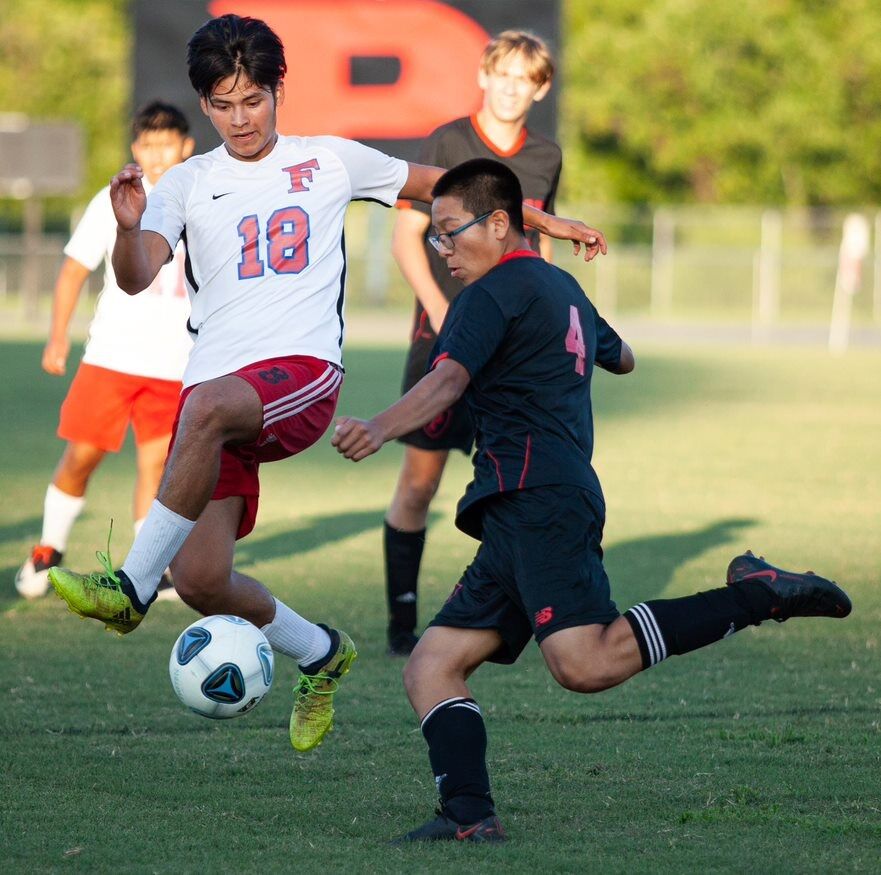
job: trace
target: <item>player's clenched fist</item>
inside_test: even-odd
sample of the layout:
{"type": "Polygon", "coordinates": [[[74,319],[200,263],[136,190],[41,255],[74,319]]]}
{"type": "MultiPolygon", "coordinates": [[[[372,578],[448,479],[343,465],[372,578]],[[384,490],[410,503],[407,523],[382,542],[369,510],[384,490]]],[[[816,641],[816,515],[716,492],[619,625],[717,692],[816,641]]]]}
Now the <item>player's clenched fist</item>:
{"type": "Polygon", "coordinates": [[[381,430],[373,420],[363,420],[347,417],[342,417],[337,420],[331,442],[338,452],[347,458],[357,462],[366,457],[375,453],[383,446],[385,439],[381,430]]]}
{"type": "Polygon", "coordinates": [[[110,196],[113,209],[119,228],[123,230],[131,230],[137,227],[146,207],[146,193],[142,184],[143,170],[136,164],[128,164],[110,180],[110,196]]]}

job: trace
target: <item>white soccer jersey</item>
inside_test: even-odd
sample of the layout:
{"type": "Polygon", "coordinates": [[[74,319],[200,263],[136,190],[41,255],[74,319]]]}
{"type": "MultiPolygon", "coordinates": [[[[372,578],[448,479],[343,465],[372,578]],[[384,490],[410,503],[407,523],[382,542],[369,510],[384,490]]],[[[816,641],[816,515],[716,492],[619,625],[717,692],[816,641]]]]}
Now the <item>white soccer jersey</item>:
{"type": "Polygon", "coordinates": [[[149,197],[140,228],[162,234],[172,248],[183,238],[187,251],[187,281],[192,303],[190,326],[196,340],[183,380],[187,386],[233,372],[247,364],[274,357],[308,355],[341,365],[345,263],[343,228],[345,211],[350,200],[371,199],[392,207],[408,176],[408,163],[352,141],[335,137],[280,137],[271,153],[255,163],[235,159],[221,146],[206,154],[193,157],[166,172],[149,197]]]}
{"type": "Polygon", "coordinates": [[[130,296],[117,286],[111,262],[117,227],[109,196],[109,186],[94,195],[63,253],[92,271],[96,270],[103,259],[105,264],[104,284],[98,300],[83,358],[86,363],[131,375],[177,381],[181,380],[192,343],[186,328],[190,307],[184,282],[184,247],[176,248],[173,260],[163,267],[149,288],[137,296],[130,296]]]}

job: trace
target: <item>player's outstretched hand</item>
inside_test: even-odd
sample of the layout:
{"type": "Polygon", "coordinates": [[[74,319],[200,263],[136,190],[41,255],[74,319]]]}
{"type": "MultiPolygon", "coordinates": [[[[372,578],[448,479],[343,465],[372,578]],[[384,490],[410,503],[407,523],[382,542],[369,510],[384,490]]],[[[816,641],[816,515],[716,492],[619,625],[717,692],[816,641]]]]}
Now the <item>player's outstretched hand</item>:
{"type": "Polygon", "coordinates": [[[42,356],[42,369],[49,374],[56,375],[64,375],[66,368],[66,361],[69,353],[70,345],[69,341],[65,338],[61,340],[57,340],[50,338],[45,347],[42,356]]]}
{"type": "Polygon", "coordinates": [[[357,462],[375,453],[383,446],[385,439],[380,429],[373,420],[364,420],[347,417],[340,417],[336,421],[331,443],[342,456],[357,462]]]}
{"type": "Polygon", "coordinates": [[[546,221],[545,233],[557,239],[567,239],[573,241],[573,254],[578,255],[584,245],[584,261],[590,261],[602,252],[604,256],[607,252],[607,245],[604,235],[598,230],[590,227],[580,221],[550,215],[546,221]]]}
{"type": "Polygon", "coordinates": [[[128,164],[110,180],[110,196],[113,209],[119,228],[123,230],[133,230],[138,226],[146,206],[146,195],[142,182],[143,172],[139,165],[133,164],[128,164]]]}

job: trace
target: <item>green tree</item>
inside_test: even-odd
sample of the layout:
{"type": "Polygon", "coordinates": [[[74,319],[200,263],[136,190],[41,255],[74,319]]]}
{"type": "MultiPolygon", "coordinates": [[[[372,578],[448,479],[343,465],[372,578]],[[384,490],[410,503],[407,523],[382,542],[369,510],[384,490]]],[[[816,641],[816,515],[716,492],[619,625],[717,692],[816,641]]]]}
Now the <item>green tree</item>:
{"type": "Polygon", "coordinates": [[[63,120],[80,122],[84,130],[86,178],[78,199],[82,199],[107,183],[128,153],[128,123],[131,80],[129,59],[131,39],[127,0],[0,0],[0,112],[24,113],[36,121],[63,120]]]}
{"type": "Polygon", "coordinates": [[[571,0],[565,6],[563,136],[567,151],[568,196],[610,201],[770,202],[815,205],[877,202],[881,188],[881,8],[872,0],[741,0],[737,3],[714,3],[703,0],[598,0],[589,4],[571,0]]]}

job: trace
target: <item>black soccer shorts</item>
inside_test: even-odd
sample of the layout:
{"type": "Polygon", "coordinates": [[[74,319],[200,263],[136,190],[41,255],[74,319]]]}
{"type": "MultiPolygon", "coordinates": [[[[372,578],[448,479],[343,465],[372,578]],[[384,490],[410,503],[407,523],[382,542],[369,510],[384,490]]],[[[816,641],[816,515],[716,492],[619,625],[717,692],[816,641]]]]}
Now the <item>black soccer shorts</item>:
{"type": "Polygon", "coordinates": [[[498,630],[504,642],[489,661],[507,664],[515,662],[533,634],[538,643],[555,631],[582,625],[609,624],[620,615],[611,597],[609,579],[603,566],[601,545],[603,517],[587,490],[569,485],[552,485],[503,493],[486,500],[483,510],[483,540],[475,558],[430,626],[498,630]]]}

